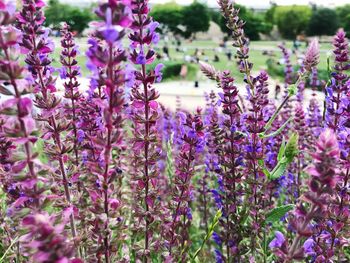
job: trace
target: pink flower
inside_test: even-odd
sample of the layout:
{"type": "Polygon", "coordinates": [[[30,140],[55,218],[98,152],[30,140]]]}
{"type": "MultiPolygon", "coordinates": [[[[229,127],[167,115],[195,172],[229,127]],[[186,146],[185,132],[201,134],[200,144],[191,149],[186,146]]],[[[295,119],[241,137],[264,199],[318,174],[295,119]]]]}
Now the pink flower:
{"type": "Polygon", "coordinates": [[[311,72],[311,69],[316,66],[319,62],[319,59],[320,53],[318,40],[316,38],[312,40],[305,54],[304,65],[305,69],[311,72]]]}

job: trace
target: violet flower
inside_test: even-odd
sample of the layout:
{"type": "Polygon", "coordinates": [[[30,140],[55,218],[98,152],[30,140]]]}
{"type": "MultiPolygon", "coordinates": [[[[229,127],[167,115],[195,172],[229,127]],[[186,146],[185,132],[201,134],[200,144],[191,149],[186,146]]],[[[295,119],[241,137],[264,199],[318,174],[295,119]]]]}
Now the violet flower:
{"type": "MultiPolygon", "coordinates": [[[[18,23],[18,27],[24,32],[22,40],[20,44],[26,54],[26,62],[34,80],[33,87],[37,93],[35,101],[35,106],[41,110],[37,118],[41,121],[46,122],[44,135],[43,137],[47,139],[52,138],[53,142],[46,145],[45,151],[52,161],[58,160],[59,164],[59,174],[62,178],[60,180],[63,184],[65,199],[70,207],[72,204],[70,189],[68,185],[69,175],[66,170],[65,157],[69,150],[62,142],[61,134],[68,129],[68,125],[63,118],[59,118],[62,114],[62,110],[59,99],[55,95],[56,89],[55,84],[55,80],[52,75],[53,68],[50,65],[51,61],[48,56],[53,50],[52,42],[48,37],[48,30],[42,26],[45,20],[44,14],[42,9],[44,5],[41,0],[24,0],[22,9],[17,17],[18,23]]],[[[75,222],[73,212],[70,216],[70,226],[73,239],[77,236],[75,222]]]]}
{"type": "Polygon", "coordinates": [[[144,242],[142,250],[137,251],[137,259],[141,259],[145,262],[150,260],[152,254],[156,252],[159,248],[159,240],[157,240],[156,233],[159,232],[159,222],[161,222],[162,212],[162,202],[158,197],[160,193],[160,184],[158,176],[158,171],[155,165],[159,158],[159,153],[157,149],[157,137],[156,124],[159,119],[158,113],[159,105],[156,100],[160,96],[152,86],[153,83],[160,79],[160,66],[155,70],[147,71],[147,66],[155,60],[155,52],[152,47],[152,41],[157,33],[154,31],[157,26],[148,15],[149,13],[148,0],[131,0],[132,20],[131,28],[133,32],[129,34],[131,50],[130,61],[136,65],[140,65],[140,69],[135,71],[135,82],[131,97],[132,101],[134,126],[134,133],[133,148],[138,166],[143,169],[137,170],[141,175],[134,178],[135,184],[137,187],[136,201],[134,205],[136,206],[134,216],[139,223],[139,229],[144,228],[137,233],[141,235],[144,242]]]}
{"type": "MultiPolygon", "coordinates": [[[[121,45],[121,41],[125,33],[123,27],[129,26],[130,20],[126,5],[116,1],[110,1],[106,3],[101,3],[96,10],[96,14],[102,21],[98,22],[95,32],[89,41],[89,47],[87,54],[92,71],[92,79],[88,97],[86,102],[95,118],[92,122],[83,122],[77,126],[83,130],[89,131],[84,134],[87,149],[91,155],[88,165],[88,172],[92,174],[91,187],[89,193],[92,204],[94,206],[95,222],[93,233],[95,244],[93,251],[96,260],[100,260],[103,253],[105,263],[110,262],[118,249],[112,249],[112,246],[122,246],[123,238],[121,231],[124,226],[124,220],[122,212],[123,203],[119,194],[114,196],[118,187],[114,181],[120,176],[122,172],[117,161],[124,148],[122,142],[123,131],[122,130],[124,97],[123,88],[125,81],[122,64],[126,59],[126,55],[121,45]],[[111,229],[118,229],[119,235],[113,235],[111,229]],[[114,151],[117,156],[112,156],[114,151]],[[103,212],[103,218],[100,217],[103,212]]],[[[88,121],[92,117],[86,116],[82,118],[88,121]]]]}
{"type": "Polygon", "coordinates": [[[169,256],[174,260],[186,261],[188,258],[185,253],[181,252],[187,247],[185,246],[189,241],[189,228],[192,220],[191,211],[189,204],[192,198],[193,185],[192,185],[191,180],[194,173],[194,162],[198,154],[198,147],[204,143],[204,127],[200,115],[200,111],[197,110],[197,114],[195,116],[187,115],[183,123],[185,131],[182,137],[183,141],[179,155],[176,160],[176,170],[173,185],[174,192],[170,204],[170,209],[173,213],[173,218],[168,228],[169,233],[166,235],[169,242],[169,256]]]}
{"type": "Polygon", "coordinates": [[[38,213],[26,216],[22,222],[23,227],[28,230],[29,234],[21,237],[20,242],[30,242],[34,238],[37,240],[28,244],[24,252],[24,256],[31,253],[33,262],[43,263],[50,262],[61,263],[59,262],[76,263],[84,263],[81,259],[76,258],[72,259],[74,252],[74,245],[67,241],[67,238],[64,232],[65,221],[60,224],[55,224],[56,218],[43,213],[38,213]]]}
{"type": "Polygon", "coordinates": [[[73,142],[73,149],[76,167],[79,163],[79,159],[78,144],[82,142],[81,138],[85,137],[80,133],[84,131],[77,129],[78,116],[78,104],[81,99],[81,94],[78,89],[80,85],[77,78],[80,74],[80,69],[78,65],[76,58],[78,54],[78,49],[74,41],[74,38],[72,34],[69,30],[69,26],[66,24],[64,24],[61,31],[63,36],[61,42],[62,50],[60,59],[62,66],[61,74],[61,78],[66,80],[64,84],[65,89],[65,93],[64,97],[70,100],[70,104],[65,106],[67,119],[71,119],[71,125],[73,134],[72,138],[73,142]]]}
{"type": "Polygon", "coordinates": [[[333,41],[335,60],[334,72],[332,73],[332,77],[330,85],[326,89],[327,93],[326,100],[326,122],[327,126],[335,131],[339,131],[342,130],[345,120],[343,119],[344,113],[344,108],[346,108],[349,103],[345,97],[348,90],[348,85],[345,84],[348,78],[346,71],[350,67],[348,62],[349,60],[348,41],[343,30],[341,28],[335,36],[333,41]]]}
{"type": "Polygon", "coordinates": [[[327,204],[333,194],[338,180],[338,172],[335,166],[337,164],[339,157],[339,149],[337,140],[335,134],[330,130],[326,130],[321,134],[316,146],[316,152],[311,153],[315,163],[306,170],[311,177],[309,183],[309,191],[303,195],[294,212],[294,216],[291,221],[291,223],[296,232],[296,235],[291,246],[286,245],[279,248],[275,248],[274,252],[286,262],[290,262],[294,260],[300,260],[304,258],[305,254],[304,248],[300,244],[304,237],[309,237],[314,233],[310,224],[313,219],[321,218],[327,215],[327,204]],[[309,203],[309,208],[305,207],[304,202],[309,203]]]}
{"type": "Polygon", "coordinates": [[[317,66],[319,62],[320,51],[319,50],[319,44],[317,39],[313,39],[309,45],[307,50],[305,54],[304,62],[304,66],[306,70],[311,72],[313,68],[317,66]]]}
{"type": "Polygon", "coordinates": [[[43,189],[37,185],[41,181],[38,177],[37,172],[40,171],[34,164],[35,158],[33,154],[33,146],[37,139],[33,134],[37,128],[32,114],[33,106],[32,100],[24,94],[31,94],[31,89],[27,82],[22,79],[22,74],[26,70],[20,65],[18,60],[13,60],[19,47],[17,42],[22,36],[20,32],[10,24],[15,18],[11,3],[6,3],[0,10],[0,15],[2,18],[0,28],[0,48],[2,51],[0,59],[0,70],[2,74],[0,79],[1,85],[0,93],[12,97],[3,101],[0,105],[0,115],[2,143],[2,159],[1,164],[4,169],[4,174],[8,178],[12,178],[11,182],[14,188],[21,193],[21,197],[14,201],[13,208],[20,211],[23,207],[30,207],[35,210],[40,208],[41,203],[44,198],[43,189]],[[25,154],[25,158],[17,159],[13,159],[12,152],[22,152],[25,154]]]}
{"type": "Polygon", "coordinates": [[[281,248],[283,244],[284,244],[286,240],[284,236],[280,231],[276,231],[275,234],[275,238],[269,243],[269,247],[272,249],[281,248]]]}
{"type": "Polygon", "coordinates": [[[218,103],[222,105],[223,120],[222,127],[218,123],[218,118],[215,113],[210,120],[210,132],[220,166],[214,168],[218,178],[219,189],[212,190],[215,202],[221,209],[222,206],[223,216],[220,220],[221,229],[217,232],[220,236],[224,244],[226,251],[225,257],[227,261],[235,254],[231,254],[234,250],[233,246],[235,246],[235,253],[240,253],[238,248],[242,233],[230,222],[237,220],[237,208],[240,202],[238,195],[241,191],[238,183],[242,176],[241,172],[239,168],[242,164],[241,151],[240,149],[243,139],[241,135],[236,132],[241,128],[240,117],[240,110],[238,106],[238,89],[234,84],[234,80],[228,71],[224,71],[218,75],[219,84],[224,93],[219,93],[220,98],[218,103]]]}

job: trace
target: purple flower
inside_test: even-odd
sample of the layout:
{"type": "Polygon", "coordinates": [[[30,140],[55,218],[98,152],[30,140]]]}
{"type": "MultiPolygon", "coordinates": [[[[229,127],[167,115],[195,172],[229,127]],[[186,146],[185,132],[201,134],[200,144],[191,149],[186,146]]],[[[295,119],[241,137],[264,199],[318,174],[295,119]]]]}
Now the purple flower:
{"type": "Polygon", "coordinates": [[[67,78],[67,72],[65,67],[61,67],[63,68],[58,69],[59,75],[62,80],[67,78]]]}
{"type": "Polygon", "coordinates": [[[155,68],[155,72],[156,80],[157,83],[161,82],[162,78],[162,71],[164,67],[164,64],[160,63],[162,64],[158,64],[155,68]]]}
{"type": "Polygon", "coordinates": [[[305,69],[311,72],[313,67],[316,67],[319,62],[319,59],[320,53],[318,40],[316,38],[312,40],[306,52],[304,61],[304,65],[305,69]]]}
{"type": "Polygon", "coordinates": [[[140,52],[137,56],[136,60],[136,64],[145,65],[147,61],[146,62],[146,58],[143,52],[144,51],[140,51],[140,52]]]}
{"type": "Polygon", "coordinates": [[[150,23],[148,28],[149,28],[150,33],[154,33],[155,30],[159,27],[159,23],[154,21],[150,23]]]}
{"type": "Polygon", "coordinates": [[[106,16],[106,25],[104,29],[102,31],[105,39],[109,44],[113,44],[118,38],[119,37],[119,33],[116,28],[112,23],[112,12],[111,8],[107,8],[105,16],[106,16]]]}
{"type": "Polygon", "coordinates": [[[270,242],[269,246],[271,249],[280,248],[283,244],[285,242],[285,238],[283,234],[279,231],[275,231],[275,238],[270,242]]]}
{"type": "Polygon", "coordinates": [[[215,232],[214,232],[212,236],[212,238],[217,245],[220,246],[222,245],[222,241],[219,235],[215,232]]]}
{"type": "Polygon", "coordinates": [[[106,28],[103,32],[105,39],[108,43],[114,43],[116,39],[117,40],[119,36],[119,32],[114,28],[110,27],[112,28],[106,28]]]}
{"type": "Polygon", "coordinates": [[[152,42],[155,46],[156,45],[159,43],[160,37],[158,33],[153,33],[152,42]]]}
{"type": "Polygon", "coordinates": [[[82,143],[85,137],[85,134],[83,130],[79,129],[77,132],[77,137],[78,143],[82,143]]]}
{"type": "Polygon", "coordinates": [[[315,252],[313,248],[315,244],[315,241],[311,238],[310,238],[306,240],[303,245],[304,253],[309,256],[311,256],[315,254],[315,252]]]}
{"type": "Polygon", "coordinates": [[[215,255],[215,259],[216,263],[224,263],[224,259],[222,253],[221,254],[220,250],[216,249],[214,251],[215,255]]]}

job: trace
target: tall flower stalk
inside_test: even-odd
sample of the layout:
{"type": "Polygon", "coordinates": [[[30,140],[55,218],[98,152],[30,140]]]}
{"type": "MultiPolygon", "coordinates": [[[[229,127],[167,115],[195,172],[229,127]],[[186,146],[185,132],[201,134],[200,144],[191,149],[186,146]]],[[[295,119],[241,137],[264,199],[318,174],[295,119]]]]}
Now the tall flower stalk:
{"type": "Polygon", "coordinates": [[[30,98],[25,94],[32,94],[33,90],[31,86],[23,79],[23,75],[26,71],[19,63],[18,59],[15,59],[18,54],[17,51],[19,46],[18,43],[22,36],[11,24],[15,19],[14,13],[15,9],[9,2],[1,12],[2,18],[0,28],[0,45],[1,51],[0,65],[2,74],[0,79],[1,83],[1,94],[13,97],[2,102],[0,106],[1,120],[1,128],[5,141],[3,149],[4,153],[2,162],[5,166],[3,171],[13,178],[13,183],[12,187],[22,193],[21,198],[17,199],[14,208],[18,209],[24,205],[32,208],[34,213],[39,211],[43,192],[41,187],[38,187],[39,180],[34,162],[35,156],[33,149],[36,139],[32,134],[36,129],[35,121],[32,115],[33,108],[33,104],[30,98]],[[25,154],[25,158],[19,160],[13,159],[13,153],[22,149],[21,144],[25,154]],[[29,198],[33,201],[28,202],[29,198]],[[15,144],[19,145],[16,148],[15,144]]]}
{"type": "Polygon", "coordinates": [[[297,234],[290,245],[280,232],[270,244],[270,247],[274,249],[275,254],[283,260],[283,262],[293,262],[293,260],[299,260],[304,259],[306,250],[305,241],[304,246],[300,243],[313,235],[313,229],[310,223],[315,219],[327,216],[327,204],[334,192],[338,179],[338,170],[334,165],[339,161],[339,149],[337,140],[335,135],[331,130],[327,130],[321,134],[316,146],[316,152],[311,154],[315,161],[307,170],[310,176],[308,191],[303,195],[293,214],[294,216],[291,222],[293,228],[297,234]]]}
{"type": "Polygon", "coordinates": [[[204,129],[199,110],[195,116],[190,115],[184,116],[184,114],[180,112],[183,128],[183,132],[182,137],[183,143],[176,161],[176,170],[173,185],[173,193],[170,208],[173,214],[171,224],[168,226],[170,231],[168,237],[169,256],[168,260],[184,261],[189,260],[187,256],[190,243],[189,229],[192,219],[192,212],[189,205],[193,195],[193,186],[191,182],[194,172],[194,164],[197,154],[204,145],[204,129]]]}
{"type": "Polygon", "coordinates": [[[114,197],[115,189],[114,179],[120,174],[120,170],[118,161],[122,140],[123,133],[122,128],[124,96],[123,95],[123,86],[126,80],[124,76],[124,71],[122,67],[122,63],[126,58],[126,54],[121,45],[121,41],[125,33],[123,28],[129,27],[130,21],[127,6],[118,1],[110,1],[107,3],[101,3],[96,11],[97,16],[103,21],[95,22],[96,29],[92,37],[89,41],[90,45],[87,55],[90,59],[89,66],[93,74],[89,95],[93,103],[101,114],[99,130],[94,137],[86,136],[91,139],[92,147],[96,149],[96,159],[99,163],[89,163],[89,170],[96,176],[93,181],[94,190],[90,192],[90,196],[96,211],[95,227],[98,244],[96,252],[96,257],[101,261],[101,251],[104,256],[104,262],[108,263],[113,261],[114,253],[118,251],[118,246],[122,246],[123,238],[122,232],[114,236],[111,229],[123,229],[124,219],[121,217],[122,199],[114,197]],[[117,249],[111,249],[116,245],[117,249]]]}
{"type": "Polygon", "coordinates": [[[159,24],[153,21],[148,15],[149,13],[148,0],[131,0],[132,20],[131,28],[133,31],[129,36],[131,49],[130,60],[140,68],[134,72],[136,82],[132,92],[132,105],[134,112],[133,117],[135,124],[133,149],[137,157],[139,155],[136,165],[143,168],[139,171],[142,175],[135,178],[138,186],[139,197],[135,215],[137,223],[143,230],[143,235],[144,242],[142,252],[138,251],[138,256],[145,262],[149,262],[152,254],[158,250],[159,244],[155,239],[155,233],[159,225],[161,213],[159,201],[157,198],[159,189],[158,174],[156,163],[159,158],[159,154],[157,151],[157,137],[158,137],[155,123],[159,120],[158,113],[159,106],[156,100],[160,96],[151,85],[160,79],[160,65],[154,69],[147,70],[147,65],[151,64],[155,58],[155,52],[152,47],[152,44],[156,44],[159,38],[155,30],[159,24]]]}
{"type": "MultiPolygon", "coordinates": [[[[59,100],[54,93],[56,92],[55,81],[51,74],[53,69],[50,65],[51,61],[47,54],[53,53],[53,43],[48,37],[49,31],[42,26],[45,19],[42,9],[45,4],[40,0],[24,0],[22,11],[17,15],[18,25],[24,33],[21,43],[23,50],[26,55],[26,62],[28,66],[28,70],[32,73],[33,87],[36,94],[35,104],[41,111],[37,118],[42,121],[46,122],[45,127],[45,137],[53,139],[53,144],[47,144],[47,153],[53,161],[58,160],[61,179],[63,184],[65,196],[68,206],[72,206],[71,193],[68,184],[68,175],[66,171],[65,156],[70,150],[62,144],[61,133],[67,130],[69,124],[58,117],[62,114],[62,106],[59,100]]],[[[74,216],[71,212],[70,219],[70,224],[72,236],[75,239],[77,235],[76,230],[74,216]]]]}
{"type": "Polygon", "coordinates": [[[79,51],[77,46],[75,43],[73,35],[70,31],[69,27],[65,22],[62,28],[61,32],[62,34],[61,45],[63,49],[61,53],[60,61],[62,65],[60,73],[60,77],[66,81],[64,83],[65,93],[64,97],[69,100],[71,104],[65,105],[66,115],[71,121],[71,128],[73,132],[72,141],[73,139],[74,165],[78,166],[79,162],[79,142],[82,134],[77,134],[82,132],[78,130],[78,125],[79,103],[82,97],[79,88],[78,76],[80,75],[80,68],[76,59],[79,51]]]}

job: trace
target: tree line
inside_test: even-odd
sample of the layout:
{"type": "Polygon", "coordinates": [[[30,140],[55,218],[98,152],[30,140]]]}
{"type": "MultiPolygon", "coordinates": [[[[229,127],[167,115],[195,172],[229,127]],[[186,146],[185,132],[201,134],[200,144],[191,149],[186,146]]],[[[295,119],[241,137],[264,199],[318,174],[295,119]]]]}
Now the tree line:
{"type": "MultiPolygon", "coordinates": [[[[244,6],[237,5],[240,9],[240,17],[246,22],[245,27],[245,34],[252,40],[259,40],[260,33],[265,34],[269,34],[275,24],[283,38],[288,39],[295,39],[298,35],[302,34],[310,36],[333,35],[338,28],[342,27],[346,31],[350,34],[350,4],[349,4],[332,9],[324,7],[302,5],[282,6],[272,5],[269,9],[264,12],[257,12],[244,6]]],[[[213,9],[202,3],[195,1],[190,5],[182,6],[172,2],[153,6],[151,14],[161,25],[159,30],[163,33],[169,32],[173,34],[187,38],[193,37],[199,32],[206,32],[210,26],[210,20],[219,25],[222,32],[229,34],[226,24],[225,18],[220,14],[219,10],[213,9]]],[[[88,27],[88,23],[96,18],[92,11],[93,7],[85,8],[81,8],[61,3],[57,0],[50,0],[46,9],[46,24],[53,28],[59,28],[60,23],[65,21],[71,26],[72,30],[81,33],[88,27]]]]}

